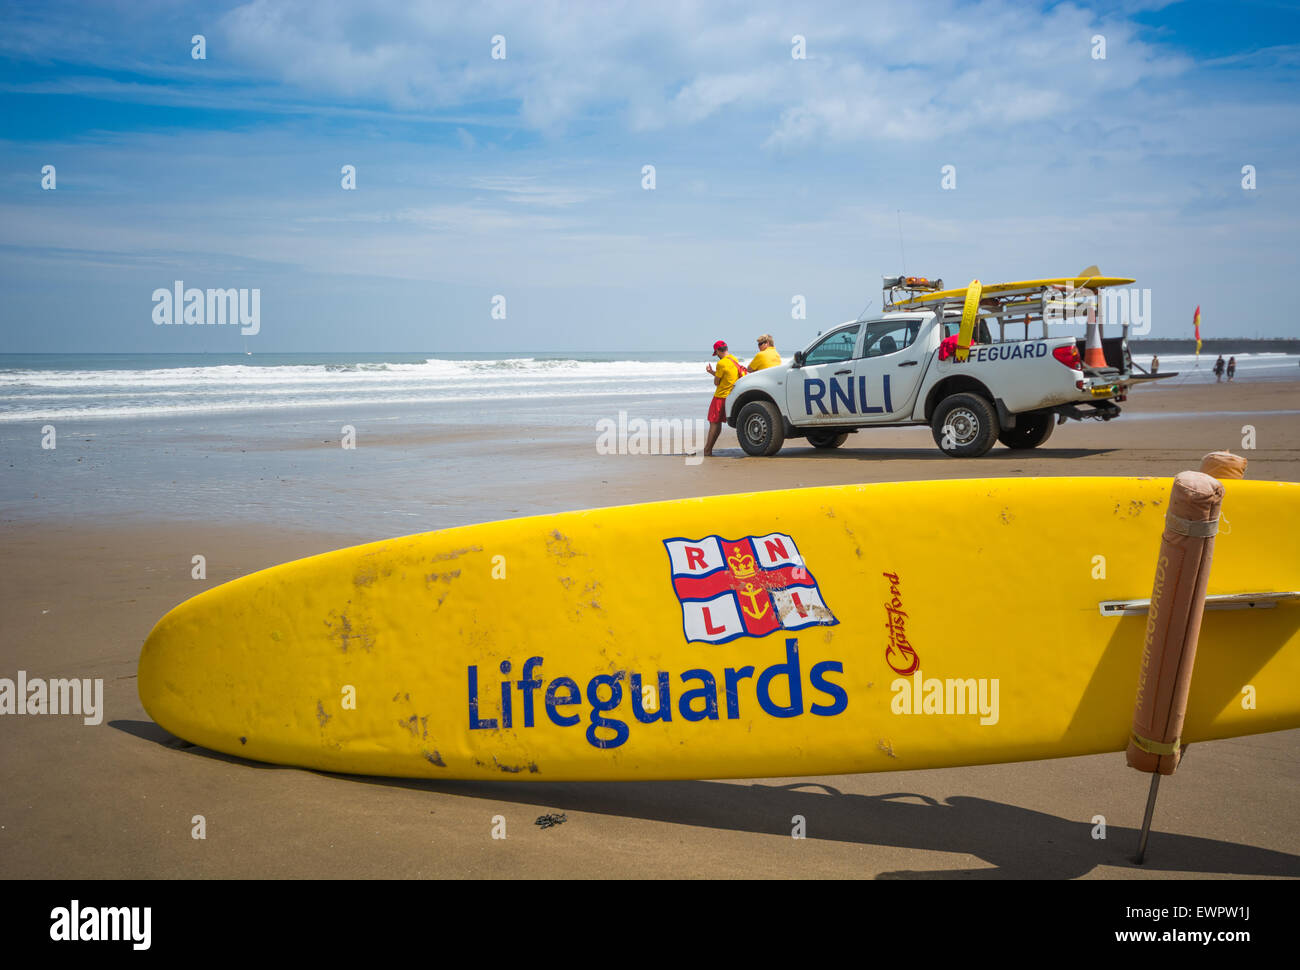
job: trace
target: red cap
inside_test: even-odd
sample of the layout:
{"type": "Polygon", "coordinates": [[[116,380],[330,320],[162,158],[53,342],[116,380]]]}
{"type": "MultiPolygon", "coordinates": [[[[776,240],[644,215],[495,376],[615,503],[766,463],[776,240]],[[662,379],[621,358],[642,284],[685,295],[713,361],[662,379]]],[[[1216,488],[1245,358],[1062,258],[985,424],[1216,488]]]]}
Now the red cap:
{"type": "Polygon", "coordinates": [[[719,340],[714,343],[713,348],[714,352],[717,352],[719,350],[725,350],[727,347],[726,341],[719,340]]]}

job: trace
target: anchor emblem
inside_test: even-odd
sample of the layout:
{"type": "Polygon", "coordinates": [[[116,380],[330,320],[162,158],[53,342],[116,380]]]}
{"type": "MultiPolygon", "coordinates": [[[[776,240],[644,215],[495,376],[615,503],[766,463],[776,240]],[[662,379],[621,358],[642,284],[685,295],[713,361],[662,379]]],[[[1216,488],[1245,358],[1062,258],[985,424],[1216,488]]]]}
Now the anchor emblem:
{"type": "Polygon", "coordinates": [[[737,591],[739,595],[748,600],[749,605],[741,607],[745,614],[756,620],[760,619],[768,612],[770,602],[763,602],[760,607],[758,600],[759,595],[764,592],[750,583],[746,583],[745,589],[737,591]]]}

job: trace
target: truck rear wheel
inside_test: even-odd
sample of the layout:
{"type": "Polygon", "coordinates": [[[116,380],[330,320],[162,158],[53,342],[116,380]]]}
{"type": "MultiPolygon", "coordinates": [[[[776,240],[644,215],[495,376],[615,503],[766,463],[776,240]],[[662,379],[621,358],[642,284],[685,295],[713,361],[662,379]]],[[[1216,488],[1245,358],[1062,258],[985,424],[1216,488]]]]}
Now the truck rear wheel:
{"type": "Polygon", "coordinates": [[[1015,427],[1002,429],[998,436],[999,442],[1012,449],[1031,449],[1039,446],[1049,439],[1054,429],[1055,422],[1052,414],[1017,415],[1015,427]]]}
{"type": "Polygon", "coordinates": [[[977,394],[962,393],[946,397],[934,411],[931,424],[933,437],[940,450],[953,457],[978,457],[987,453],[998,440],[1000,429],[993,404],[977,394]]]}
{"type": "Polygon", "coordinates": [[[821,432],[819,433],[813,433],[808,435],[808,440],[815,448],[824,449],[832,449],[840,447],[848,438],[848,432],[842,432],[838,433],[832,432],[821,432]]]}
{"type": "Polygon", "coordinates": [[[741,408],[736,421],[737,436],[742,448],[748,455],[765,457],[775,455],[783,445],[785,436],[784,429],[779,412],[775,405],[768,401],[759,400],[752,401],[741,408]]]}

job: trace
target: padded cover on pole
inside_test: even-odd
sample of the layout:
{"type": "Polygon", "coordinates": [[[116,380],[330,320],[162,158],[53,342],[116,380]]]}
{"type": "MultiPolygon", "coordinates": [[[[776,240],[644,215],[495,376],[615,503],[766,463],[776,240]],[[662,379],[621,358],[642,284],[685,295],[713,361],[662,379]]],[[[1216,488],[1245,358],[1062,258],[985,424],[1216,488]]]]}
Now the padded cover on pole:
{"type": "Polygon", "coordinates": [[[1226,451],[1217,451],[1205,455],[1202,460],[1200,471],[1221,480],[1230,479],[1243,479],[1247,465],[1247,461],[1244,457],[1238,456],[1226,451]]]}
{"type": "Polygon", "coordinates": [[[1141,771],[1173,774],[1181,755],[1179,740],[1184,720],[1224,488],[1218,480],[1201,472],[1183,472],[1176,476],[1156,568],[1131,736],[1127,751],[1127,764],[1141,771]]]}

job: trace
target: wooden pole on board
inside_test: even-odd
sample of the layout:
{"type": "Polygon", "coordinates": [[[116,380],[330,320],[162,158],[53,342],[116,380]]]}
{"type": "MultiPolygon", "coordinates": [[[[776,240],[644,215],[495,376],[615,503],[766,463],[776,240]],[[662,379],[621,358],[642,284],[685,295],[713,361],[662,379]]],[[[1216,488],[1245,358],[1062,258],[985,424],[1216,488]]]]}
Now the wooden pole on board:
{"type": "Polygon", "coordinates": [[[1125,757],[1129,766],[1152,775],[1135,863],[1143,864],[1161,776],[1174,773],[1185,750],[1180,741],[1186,710],[1224,490],[1219,478],[1242,478],[1246,460],[1232,454],[1218,451],[1204,457],[1201,471],[1180,473],[1175,478],[1156,568],[1131,734],[1125,757]]]}

